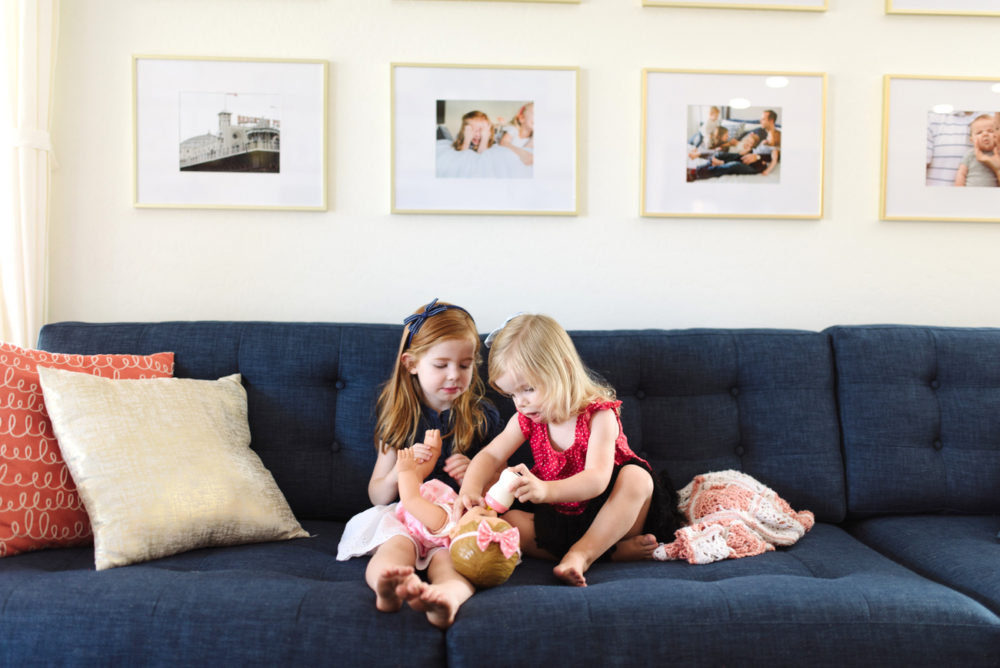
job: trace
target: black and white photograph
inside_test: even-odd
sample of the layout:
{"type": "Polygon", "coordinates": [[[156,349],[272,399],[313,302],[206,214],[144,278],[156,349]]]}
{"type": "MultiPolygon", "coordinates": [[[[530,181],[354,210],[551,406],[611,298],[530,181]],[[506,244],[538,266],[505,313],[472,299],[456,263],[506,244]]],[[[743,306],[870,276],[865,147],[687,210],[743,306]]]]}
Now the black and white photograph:
{"type": "Polygon", "coordinates": [[[323,210],[327,209],[327,98],[328,62],[320,60],[262,60],[168,56],[133,56],[134,202],[136,208],[223,208],[323,210]]]}

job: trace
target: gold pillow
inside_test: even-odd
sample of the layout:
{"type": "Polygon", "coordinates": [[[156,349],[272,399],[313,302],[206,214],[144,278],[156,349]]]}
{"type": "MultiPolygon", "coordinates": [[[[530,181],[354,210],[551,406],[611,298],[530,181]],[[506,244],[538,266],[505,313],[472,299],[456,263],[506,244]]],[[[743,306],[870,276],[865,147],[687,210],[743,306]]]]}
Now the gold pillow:
{"type": "Polygon", "coordinates": [[[307,537],[272,477],[250,446],[246,396],[239,373],[213,381],[174,378],[133,380],[113,380],[58,369],[38,367],[46,407],[62,453],[93,525],[96,570],[154,559],[197,548],[307,537]]]}

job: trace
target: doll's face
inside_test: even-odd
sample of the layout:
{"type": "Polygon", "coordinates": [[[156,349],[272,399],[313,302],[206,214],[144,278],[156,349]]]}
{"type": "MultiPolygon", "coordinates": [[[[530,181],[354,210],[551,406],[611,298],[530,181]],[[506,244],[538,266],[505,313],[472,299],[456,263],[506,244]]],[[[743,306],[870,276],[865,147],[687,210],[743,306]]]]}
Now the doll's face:
{"type": "Polygon", "coordinates": [[[483,519],[486,519],[489,525],[495,530],[497,529],[497,523],[502,522],[495,511],[481,506],[476,506],[469,510],[459,519],[451,533],[452,539],[460,533],[460,527],[465,527],[469,522],[477,524],[483,519]]]}

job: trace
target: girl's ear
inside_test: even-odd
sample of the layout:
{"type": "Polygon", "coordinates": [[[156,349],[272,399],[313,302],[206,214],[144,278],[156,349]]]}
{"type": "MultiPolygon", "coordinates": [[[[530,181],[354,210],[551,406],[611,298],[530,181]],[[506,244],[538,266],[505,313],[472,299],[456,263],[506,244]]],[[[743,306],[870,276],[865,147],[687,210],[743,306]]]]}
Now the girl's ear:
{"type": "Polygon", "coordinates": [[[403,367],[412,375],[416,375],[417,372],[416,367],[417,361],[415,357],[408,352],[404,352],[401,358],[401,362],[403,367]]]}

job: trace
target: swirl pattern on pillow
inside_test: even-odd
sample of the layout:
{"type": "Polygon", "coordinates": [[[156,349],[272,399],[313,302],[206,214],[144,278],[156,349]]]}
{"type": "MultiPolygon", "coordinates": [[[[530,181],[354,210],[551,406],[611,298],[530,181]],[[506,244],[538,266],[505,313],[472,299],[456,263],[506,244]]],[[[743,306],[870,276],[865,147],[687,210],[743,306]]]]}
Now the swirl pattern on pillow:
{"type": "Polygon", "coordinates": [[[0,342],[0,558],[39,549],[88,545],[92,539],[91,525],[57,443],[44,403],[37,371],[39,365],[116,379],[131,379],[169,377],[173,375],[174,353],[166,352],[146,356],[134,355],[85,355],[62,354],[22,348],[10,343],[0,342]]]}

